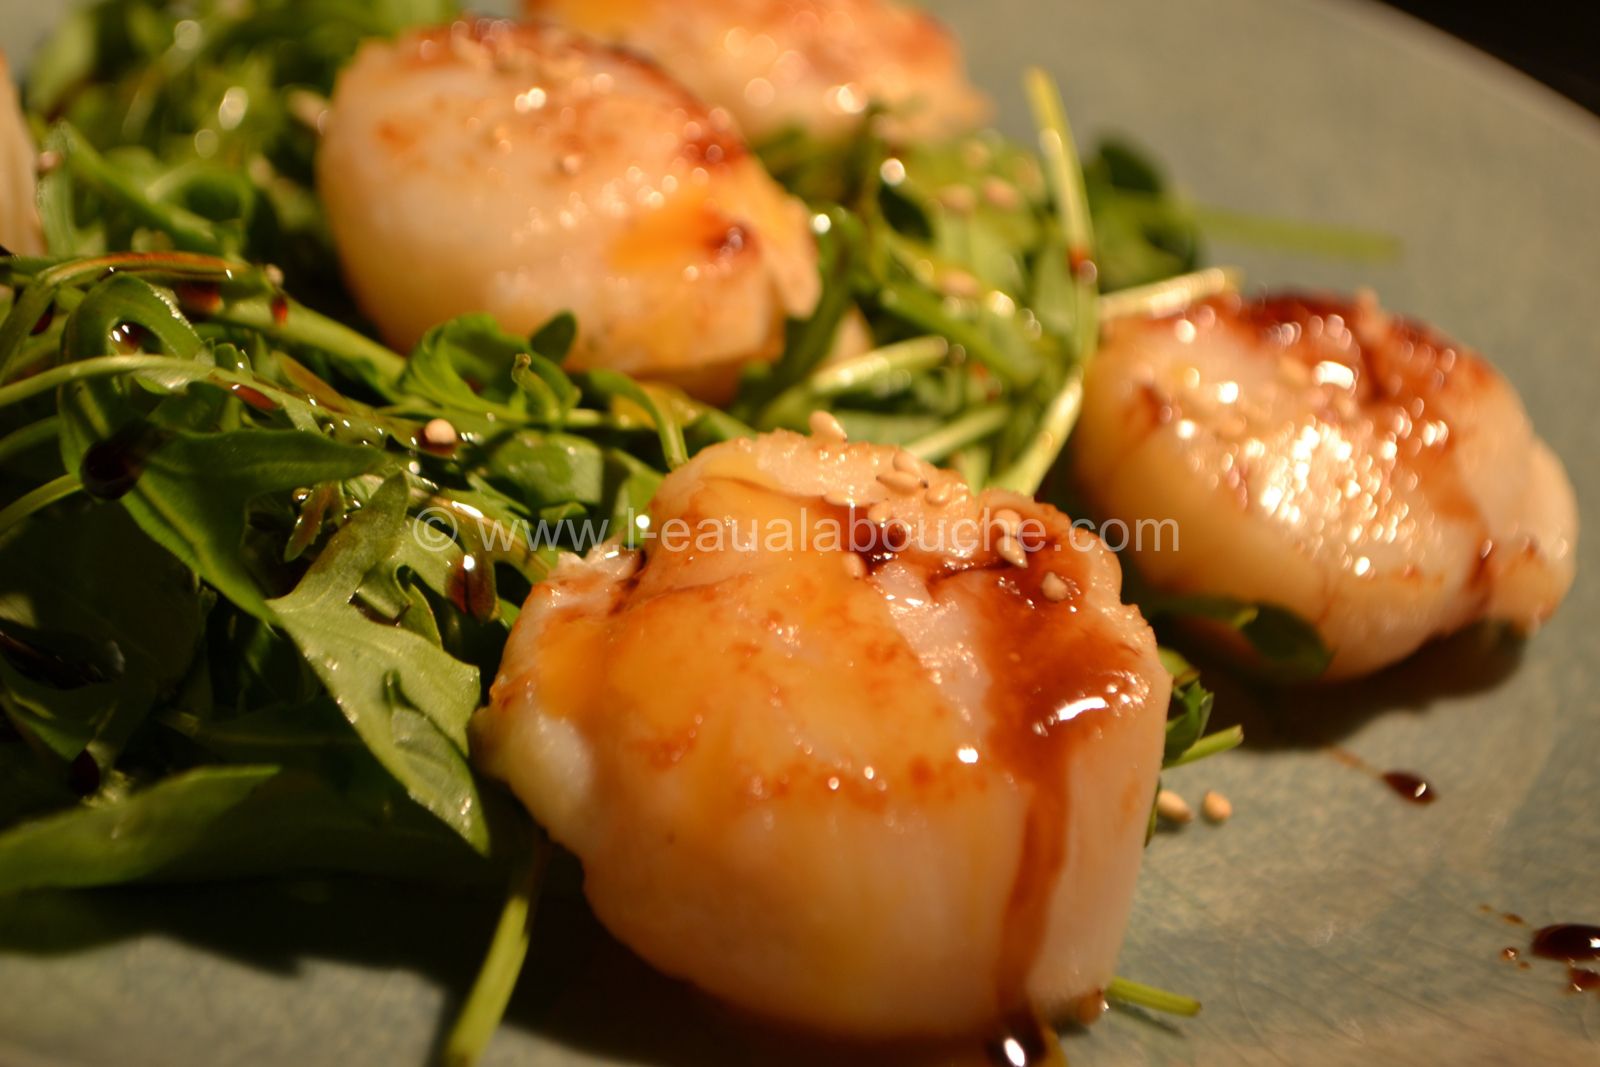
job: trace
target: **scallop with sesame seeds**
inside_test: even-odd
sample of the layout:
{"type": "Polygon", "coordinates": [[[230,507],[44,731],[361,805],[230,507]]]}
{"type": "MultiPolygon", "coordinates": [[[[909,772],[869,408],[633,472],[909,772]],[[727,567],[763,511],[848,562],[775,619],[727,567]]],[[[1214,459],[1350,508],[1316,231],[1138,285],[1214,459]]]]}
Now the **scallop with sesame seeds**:
{"type": "Polygon", "coordinates": [[[464,312],[490,311],[508,331],[527,333],[563,309],[575,315],[579,332],[568,364],[577,369],[602,366],[677,384],[709,400],[727,399],[744,364],[773,359],[782,347],[784,318],[809,314],[819,291],[816,251],[805,206],[782,191],[747,150],[726,113],[705,106],[650,62],[554,28],[478,19],[365,44],[337,81],[318,159],[318,186],[350,289],[387,340],[404,351],[436,324],[464,312]]]}
{"type": "Polygon", "coordinates": [[[827,140],[847,134],[874,104],[888,109],[892,137],[916,140],[966,132],[979,124],[990,110],[986,98],[968,82],[958,43],[943,25],[914,5],[894,0],[585,0],[524,0],[524,11],[534,18],[548,18],[649,54],[706,99],[732,112],[747,136],[759,141],[797,128],[827,140]]]}
{"type": "Polygon", "coordinates": [[[542,824],[584,863],[586,894],[611,931],[655,966],[758,1013],[839,1033],[873,1037],[985,1034],[1026,1006],[1057,1016],[1106,987],[1126,921],[1161,758],[1170,683],[1147,624],[1120,599],[1120,567],[1100,541],[1048,506],[1000,490],[971,494],[952,471],[923,469],[945,505],[883,485],[899,454],[890,447],[782,432],[712,446],[664,479],[652,505],[655,536],[636,552],[612,543],[565,561],[530,596],[512,634],[489,705],[473,720],[473,757],[483,770],[508,782],[542,824]],[[1008,563],[986,539],[988,513],[1014,509],[1033,550],[1008,563]]]}
{"type": "Polygon", "coordinates": [[[1315,626],[1332,656],[1325,676],[1346,677],[1371,671],[1407,656],[1427,640],[1486,618],[1531,630],[1556,609],[1574,578],[1577,519],[1572,486],[1559,460],[1536,435],[1512,386],[1482,357],[1422,325],[1383,313],[1374,299],[1288,294],[1249,300],[1233,295],[1211,298],[1169,318],[1118,320],[1089,367],[1074,448],[1079,483],[1099,516],[1151,534],[1128,545],[1142,578],[1163,595],[1228,598],[1283,607],[1315,626]]]}

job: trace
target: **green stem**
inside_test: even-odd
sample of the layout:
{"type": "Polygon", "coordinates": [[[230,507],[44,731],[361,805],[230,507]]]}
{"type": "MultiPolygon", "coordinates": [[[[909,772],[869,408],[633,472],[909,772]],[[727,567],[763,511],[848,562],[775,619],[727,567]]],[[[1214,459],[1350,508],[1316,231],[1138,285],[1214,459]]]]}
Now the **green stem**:
{"type": "Polygon", "coordinates": [[[550,851],[549,843],[541,834],[513,874],[511,889],[504,905],[486,957],[470,992],[444,1044],[442,1062],[448,1067],[469,1067],[479,1059],[501,1021],[528,952],[535,906],[550,851]]]}
{"type": "Polygon", "coordinates": [[[406,368],[406,358],[355,330],[293,301],[282,302],[276,308],[267,300],[254,299],[228,303],[210,316],[210,320],[255,329],[270,339],[324,351],[346,369],[373,387],[387,394],[394,394],[394,384],[406,368]]]}
{"type": "Polygon", "coordinates": [[[1238,747],[1243,742],[1244,736],[1242,726],[1236,725],[1201,738],[1166,765],[1164,770],[1198,761],[1238,747]]]}
{"type": "Polygon", "coordinates": [[[1059,91],[1052,79],[1039,68],[1030,68],[1025,74],[1025,89],[1035,120],[1045,172],[1067,244],[1069,274],[1074,284],[1074,350],[1079,362],[1088,360],[1098,339],[1098,284],[1094,261],[1096,249],[1083,172],[1059,91]]]}
{"type": "Polygon", "coordinates": [[[951,465],[972,488],[979,489],[988,484],[990,472],[992,468],[992,448],[985,444],[974,444],[961,449],[953,455],[951,465]]]}
{"type": "Polygon", "coordinates": [[[1214,238],[1328,256],[1365,260],[1385,260],[1397,258],[1403,248],[1400,240],[1390,234],[1342,226],[1256,216],[1192,203],[1188,208],[1196,224],[1214,238]]]}
{"type": "Polygon", "coordinates": [[[1114,977],[1107,987],[1104,994],[1107,1000],[1115,1003],[1138,1006],[1152,1011],[1188,1017],[1196,1016],[1201,1011],[1201,1003],[1197,999],[1118,977],[1114,977]]]}
{"type": "Polygon", "coordinates": [[[153,200],[104,159],[72,125],[63,122],[56,126],[46,144],[59,153],[72,173],[113,200],[121,203],[140,224],[166,232],[181,250],[203,253],[221,253],[223,248],[214,226],[203,217],[178,206],[153,200]]]}
{"type": "Polygon", "coordinates": [[[38,511],[77,492],[82,486],[76,473],[65,474],[30,491],[0,510],[0,535],[38,511]]]}
{"type": "Polygon", "coordinates": [[[99,357],[61,365],[5,386],[0,386],[0,408],[46,393],[71,382],[91,378],[143,373],[170,375],[188,382],[223,373],[215,367],[187,360],[139,355],[119,355],[99,357]]]}
{"type": "Polygon", "coordinates": [[[60,421],[59,416],[49,416],[19,429],[0,439],[0,464],[7,462],[16,456],[24,453],[40,445],[55,439],[59,435],[60,421]]]}
{"type": "Polygon", "coordinates": [[[696,405],[695,424],[719,441],[755,436],[757,431],[721,409],[707,405],[696,405]]]}
{"type": "Polygon", "coordinates": [[[926,336],[907,340],[884,346],[838,362],[825,365],[812,374],[806,384],[812,393],[821,397],[830,397],[855,390],[898,372],[915,373],[939,366],[949,353],[949,343],[944,337],[926,336]]]}
{"type": "Polygon", "coordinates": [[[1038,379],[1040,372],[1037,358],[1032,349],[1024,347],[1012,349],[994,343],[982,324],[952,315],[942,297],[919,285],[892,282],[878,294],[878,303],[884,310],[922,330],[941,335],[953,344],[960,345],[969,356],[981,363],[1009,386],[1016,388],[1026,387],[1038,379]]]}
{"type": "Polygon", "coordinates": [[[1099,312],[1102,322],[1133,317],[1157,317],[1179,312],[1196,302],[1222,293],[1238,291],[1243,274],[1235,267],[1210,267],[1143,285],[1104,294],[1099,298],[1099,312]]]}
{"type": "MultiPolygon", "coordinates": [[[[61,260],[36,270],[21,289],[0,328],[0,383],[6,382],[21,369],[18,359],[27,336],[60,293],[63,307],[70,303],[65,287],[90,282],[109,269],[168,277],[221,282],[234,278],[236,272],[245,270],[217,257],[188,252],[174,251],[156,255],[131,252],[120,252],[61,260]]],[[[28,260],[30,267],[37,266],[40,260],[28,260]]]]}
{"type": "Polygon", "coordinates": [[[1012,417],[1011,409],[1005,405],[993,405],[970,412],[935,431],[910,442],[904,446],[905,451],[930,462],[936,462],[972,443],[1000,430],[1012,417]]]}
{"type": "Polygon", "coordinates": [[[1039,429],[1025,451],[1009,467],[993,480],[993,485],[1031,496],[1036,492],[1062,451],[1081,411],[1083,395],[1083,373],[1081,362],[1069,370],[1066,383],[1053,399],[1041,418],[1039,429]]]}
{"type": "Polygon", "coordinates": [[[913,374],[939,366],[948,357],[950,342],[942,336],[925,336],[911,339],[884,346],[841,360],[823,365],[801,381],[784,390],[762,409],[757,421],[765,427],[803,424],[805,417],[824,400],[865,387],[896,373],[913,374]]]}

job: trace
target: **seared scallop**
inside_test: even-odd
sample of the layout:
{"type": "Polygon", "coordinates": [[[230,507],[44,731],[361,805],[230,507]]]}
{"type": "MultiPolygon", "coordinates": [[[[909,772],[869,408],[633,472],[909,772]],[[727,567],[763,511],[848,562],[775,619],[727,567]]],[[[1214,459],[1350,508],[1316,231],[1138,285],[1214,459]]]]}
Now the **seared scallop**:
{"type": "Polygon", "coordinates": [[[1088,372],[1082,418],[1074,438],[1076,474],[1099,513],[1131,524],[1171,521],[1177,534],[1164,545],[1131,547],[1141,576],[1167,593],[1217,595],[1284,606],[1314,624],[1333,655],[1329,676],[1359,675],[1405,657],[1430,638],[1488,618],[1531,631],[1555,610],[1573,581],[1577,519],[1572,487],[1559,460],[1536,435],[1515,391],[1484,358],[1419,324],[1385,314],[1373,300],[1284,295],[1257,300],[1220,296],[1167,319],[1118,322],[1088,372]]]}
{"type": "Polygon", "coordinates": [[[529,332],[558,311],[573,311],[580,329],[571,362],[575,368],[602,366],[675,383],[714,399],[729,393],[742,365],[776,357],[786,316],[808,314],[819,292],[815,248],[804,206],[781,191],[747,150],[726,113],[708,108],[650,63],[556,28],[481,19],[364,45],[337,83],[318,161],[318,185],[348,282],[364,312],[396,347],[409,348],[433,325],[464,312],[487,311],[514,332],[529,332]]]}
{"type": "Polygon", "coordinates": [[[887,110],[887,128],[895,139],[914,140],[966,132],[985,120],[989,103],[968,81],[958,42],[940,22],[911,5],[890,0],[704,0],[690,4],[665,0],[525,0],[524,9],[531,17],[548,18],[648,54],[704,98],[731,111],[748,137],[758,142],[794,127],[828,140],[849,132],[873,104],[887,110]]]}
{"type": "Polygon", "coordinates": [[[4,55],[0,53],[0,244],[18,254],[38,254],[44,250],[43,236],[35,200],[35,178],[37,155],[4,55]]]}
{"type": "Polygon", "coordinates": [[[1120,600],[1120,567],[1100,542],[1053,509],[1012,493],[973,493],[956,477],[891,448],[784,432],[713,446],[665,479],[653,503],[651,535],[638,552],[610,544],[564,562],[532,592],[512,634],[489,704],[474,721],[474,758],[485,771],[508,782],[541,823],[584,862],[588,899],[611,931],[656,966],[754,1012],[836,1033],[875,1037],[983,1033],[1027,1006],[1058,1014],[1106,988],[1124,930],[1159,769],[1170,685],[1145,620],[1120,600]]]}

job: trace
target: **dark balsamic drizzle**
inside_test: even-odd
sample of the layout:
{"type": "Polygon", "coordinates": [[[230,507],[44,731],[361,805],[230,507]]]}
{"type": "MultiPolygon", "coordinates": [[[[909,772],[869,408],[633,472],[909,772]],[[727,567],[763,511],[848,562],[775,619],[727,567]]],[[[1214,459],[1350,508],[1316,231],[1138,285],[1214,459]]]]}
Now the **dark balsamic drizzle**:
{"type": "Polygon", "coordinates": [[[215,314],[222,306],[221,288],[218,283],[210,281],[192,281],[177,284],[174,291],[183,310],[191,315],[208,316],[215,314]]]}
{"type": "Polygon", "coordinates": [[[1541,928],[1534,933],[1531,944],[1532,953],[1543,958],[1573,963],[1600,959],[1600,926],[1581,924],[1556,924],[1541,928]]]}
{"type": "Polygon", "coordinates": [[[144,469],[150,455],[167,440],[168,434],[147,423],[134,422],[88,448],[80,461],[79,476],[85,492],[98,499],[109,500],[120,498],[133,488],[144,469]]]}
{"type": "Polygon", "coordinates": [[[1583,968],[1569,967],[1568,976],[1571,992],[1580,993],[1595,989],[1600,989],[1600,972],[1583,968]]]}
{"type": "Polygon", "coordinates": [[[229,392],[240,400],[256,410],[266,413],[270,413],[278,410],[278,403],[259,390],[241,383],[234,383],[229,386],[229,392]]]}
{"type": "Polygon", "coordinates": [[[1545,926],[1535,931],[1531,941],[1531,952],[1537,956],[1567,963],[1568,992],[1579,993],[1600,989],[1600,972],[1577,966],[1578,963],[1600,959],[1600,925],[1562,923],[1545,926]]]}
{"type": "Polygon", "coordinates": [[[496,589],[491,560],[481,554],[467,553],[452,567],[447,583],[447,591],[451,600],[460,611],[480,621],[488,621],[494,618],[498,609],[496,589]]]}
{"type": "Polygon", "coordinates": [[[1332,746],[1325,751],[1339,763],[1363,773],[1381,782],[1402,799],[1413,804],[1424,805],[1433,803],[1438,797],[1437,791],[1429,781],[1421,775],[1405,770],[1380,771],[1355,754],[1343,748],[1332,746]]]}
{"type": "Polygon", "coordinates": [[[129,354],[151,350],[153,336],[147,328],[136,322],[122,322],[113,327],[109,333],[109,339],[114,350],[124,354],[129,354]]]}
{"type": "Polygon", "coordinates": [[[1432,804],[1437,797],[1431,785],[1423,778],[1410,772],[1402,771],[1389,771],[1381,774],[1381,779],[1398,795],[1409,802],[1419,804],[1432,804]]]}
{"type": "Polygon", "coordinates": [[[87,749],[77,755],[68,766],[67,781],[69,788],[77,795],[81,797],[91,796],[99,790],[102,774],[98,763],[87,749]]]}
{"type": "Polygon", "coordinates": [[[88,659],[72,658],[42,647],[34,640],[28,640],[0,627],[0,657],[19,673],[25,677],[60,690],[70,690],[106,682],[111,678],[99,665],[88,659]]]}

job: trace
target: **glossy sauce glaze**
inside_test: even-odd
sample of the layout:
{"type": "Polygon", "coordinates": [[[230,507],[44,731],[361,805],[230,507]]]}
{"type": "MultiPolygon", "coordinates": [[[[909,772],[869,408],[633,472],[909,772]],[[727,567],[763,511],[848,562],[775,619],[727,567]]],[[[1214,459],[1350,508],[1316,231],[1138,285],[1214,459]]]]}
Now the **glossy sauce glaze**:
{"type": "Polygon", "coordinates": [[[487,708],[474,723],[474,757],[489,773],[506,778],[553,833],[585,862],[587,892],[603,922],[653,964],[760,1014],[854,1037],[1017,1036],[1018,1020],[1070,1012],[1109,982],[1154,788],[1169,684],[1142,619],[1120,603],[1114,558],[1055,511],[1010,494],[975,497],[950,476],[887,450],[780,434],[711,448],[665,480],[651,509],[658,536],[639,554],[613,549],[564,565],[528,599],[487,708]],[[1008,533],[963,551],[887,533],[899,524],[914,532],[955,516],[1010,530],[1030,521],[1040,530],[1023,545],[1008,533]],[[724,548],[671,542],[673,522],[739,537],[724,548]],[[755,544],[775,523],[805,530],[804,544],[755,544]],[[828,545],[828,529],[851,530],[865,515],[869,537],[828,545]]]}
{"type": "Polygon", "coordinates": [[[601,366],[670,381],[712,398],[730,396],[743,363],[773,359],[782,348],[784,319],[808,315],[820,290],[809,212],[767,176],[724,111],[707,107],[649,61],[557,27],[488,19],[469,19],[364,45],[336,83],[318,162],[318,185],[347,280],[361,308],[392,346],[407,351],[434,325],[462,313],[487,312],[511,333],[528,334],[561,311],[573,312],[579,327],[567,365],[580,369],[601,366]]]}
{"type": "Polygon", "coordinates": [[[550,20],[650,56],[707,102],[732,114],[747,137],[757,142],[802,130],[824,142],[841,138],[858,126],[874,105],[886,111],[882,125],[892,140],[946,137],[975,128],[989,111],[987,100],[967,80],[958,42],[944,26],[916,5],[896,0],[698,0],[690,5],[675,0],[524,0],[523,9],[530,17],[550,20]]]}
{"type": "Polygon", "coordinates": [[[1431,782],[1421,775],[1407,770],[1395,770],[1381,771],[1351,751],[1337,746],[1333,746],[1325,750],[1335,761],[1347,767],[1357,770],[1383,784],[1397,796],[1408,802],[1420,805],[1433,804],[1438,798],[1438,794],[1431,782]]]}
{"type": "Polygon", "coordinates": [[[1219,595],[1282,606],[1314,625],[1331,652],[1330,678],[1364,674],[1406,656],[1427,640],[1488,618],[1533,630],[1556,609],[1574,577],[1577,515],[1570,482],[1556,456],[1535,436],[1517,394],[1483,357],[1424,326],[1386,313],[1371,299],[1291,293],[1252,299],[1229,295],[1204,300],[1171,317],[1114,321],[1086,377],[1083,415],[1074,439],[1075,472],[1086,495],[1103,517],[1177,526],[1177,545],[1131,550],[1143,576],[1156,590],[1177,595],[1219,595]]]}
{"type": "Polygon", "coordinates": [[[1600,989],[1600,972],[1584,967],[1578,967],[1579,963],[1600,959],[1600,926],[1581,924],[1556,924],[1543,927],[1534,932],[1530,949],[1533,954],[1548,959],[1562,961],[1567,964],[1568,992],[1579,993],[1600,989]]]}
{"type": "Polygon", "coordinates": [[[142,474],[150,455],[170,438],[170,432],[140,420],[125,426],[89,447],[80,460],[79,477],[86,494],[101,500],[114,500],[123,496],[133,488],[142,474]]]}
{"type": "MultiPolygon", "coordinates": [[[[1566,964],[1567,990],[1574,994],[1600,989],[1600,971],[1577,965],[1600,959],[1600,926],[1586,924],[1560,923],[1541,927],[1532,933],[1528,950],[1532,955],[1566,964]]],[[[1486,915],[1496,915],[1509,925],[1523,927],[1529,925],[1522,916],[1513,912],[1501,912],[1486,903],[1478,909],[1486,915]]],[[[1503,960],[1516,963],[1519,970],[1528,970],[1530,966],[1516,947],[1509,946],[1502,949],[1500,955],[1503,960]]]]}
{"type": "Polygon", "coordinates": [[[1531,951],[1540,957],[1574,963],[1600,959],[1600,926],[1564,923],[1546,926],[1535,931],[1531,944],[1531,951]]]}
{"type": "Polygon", "coordinates": [[[1401,798],[1415,804],[1432,804],[1437,798],[1437,794],[1429,782],[1420,776],[1406,771],[1389,771],[1381,774],[1380,778],[1386,784],[1401,798]]]}

